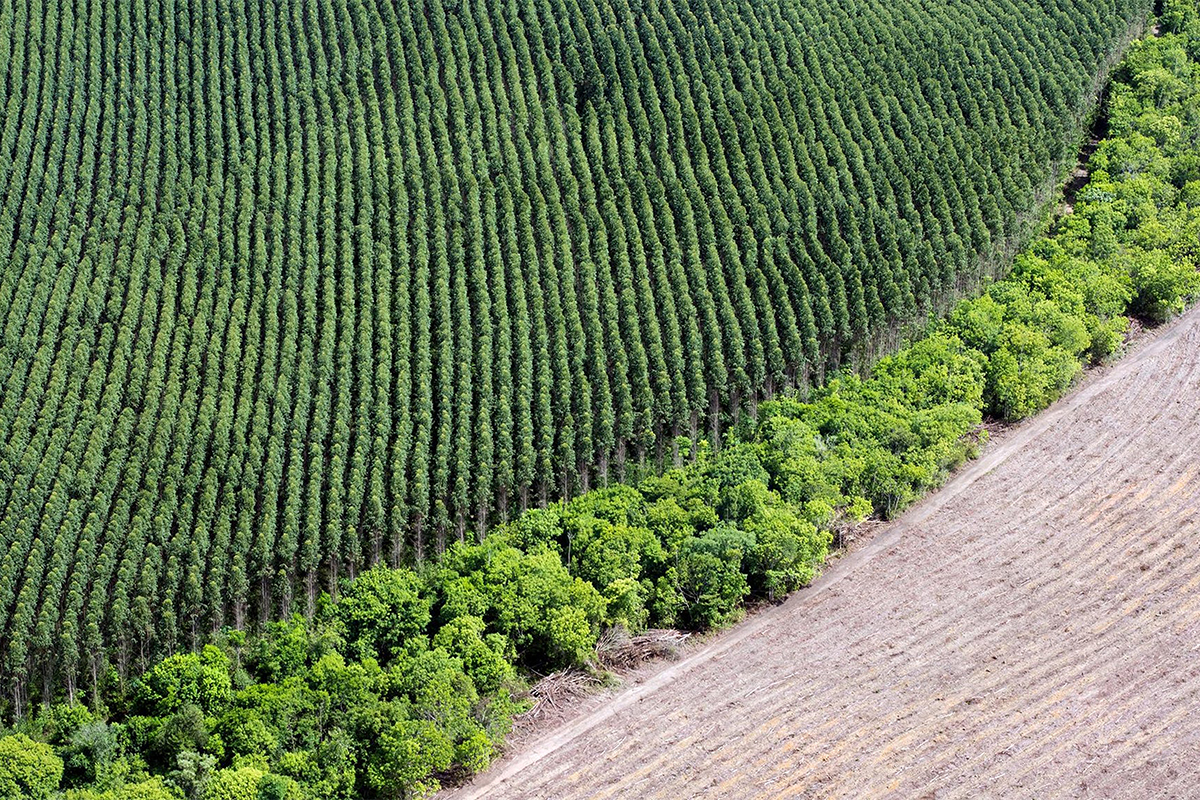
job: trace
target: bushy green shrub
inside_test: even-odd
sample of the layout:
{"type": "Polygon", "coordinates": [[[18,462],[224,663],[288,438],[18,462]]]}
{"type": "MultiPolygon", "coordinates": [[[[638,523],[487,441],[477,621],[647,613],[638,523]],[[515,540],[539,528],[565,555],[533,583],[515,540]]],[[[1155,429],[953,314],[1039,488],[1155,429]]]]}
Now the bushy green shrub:
{"type": "Polygon", "coordinates": [[[351,650],[360,658],[375,658],[386,664],[403,652],[424,649],[427,630],[431,620],[429,599],[422,595],[424,584],[417,575],[409,571],[377,568],[363,573],[348,588],[345,595],[337,605],[337,618],[345,624],[351,650]]]}
{"type": "Polygon", "coordinates": [[[58,788],[62,778],[64,766],[62,760],[49,745],[34,740],[23,734],[0,737],[0,800],[48,800],[58,788]]]}

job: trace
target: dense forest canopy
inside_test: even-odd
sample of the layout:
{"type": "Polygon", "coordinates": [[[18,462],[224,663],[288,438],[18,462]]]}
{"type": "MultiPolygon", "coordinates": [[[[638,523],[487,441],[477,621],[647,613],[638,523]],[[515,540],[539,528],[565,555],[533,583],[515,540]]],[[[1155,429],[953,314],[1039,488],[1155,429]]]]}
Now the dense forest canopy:
{"type": "Polygon", "coordinates": [[[182,647],[195,651],[213,631],[313,610],[319,594],[373,563],[409,564],[522,508],[628,476],[672,458],[677,436],[720,430],[742,406],[865,355],[898,321],[921,318],[982,277],[1024,230],[1055,165],[1073,152],[1105,67],[1147,16],[1150,0],[656,0],[604,3],[587,0],[0,0],[0,583],[0,674],[16,709],[35,687],[94,685],[182,647]]]}

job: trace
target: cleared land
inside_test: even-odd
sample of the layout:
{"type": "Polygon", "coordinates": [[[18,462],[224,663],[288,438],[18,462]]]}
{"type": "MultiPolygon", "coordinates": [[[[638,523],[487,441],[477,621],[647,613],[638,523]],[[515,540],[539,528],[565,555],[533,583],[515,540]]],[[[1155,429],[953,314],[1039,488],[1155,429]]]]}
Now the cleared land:
{"type": "Polygon", "coordinates": [[[1149,344],[1009,436],[863,549],[837,563],[818,584],[516,753],[451,798],[599,798],[984,797],[1195,797],[1200,780],[1200,540],[1200,310],[1193,310],[1149,344]]]}

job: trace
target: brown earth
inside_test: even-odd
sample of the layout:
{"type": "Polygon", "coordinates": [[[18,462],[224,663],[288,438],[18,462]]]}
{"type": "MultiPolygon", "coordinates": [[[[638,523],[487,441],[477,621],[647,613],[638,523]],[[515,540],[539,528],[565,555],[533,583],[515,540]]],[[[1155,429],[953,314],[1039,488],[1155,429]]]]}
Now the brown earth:
{"type": "Polygon", "coordinates": [[[644,672],[638,684],[584,703],[580,715],[522,744],[472,784],[443,796],[450,800],[517,798],[871,798],[1200,798],[1200,425],[1200,312],[1198,308],[1042,415],[1010,431],[945,486],[834,566],[810,588],[696,649],[681,661],[644,672]]]}

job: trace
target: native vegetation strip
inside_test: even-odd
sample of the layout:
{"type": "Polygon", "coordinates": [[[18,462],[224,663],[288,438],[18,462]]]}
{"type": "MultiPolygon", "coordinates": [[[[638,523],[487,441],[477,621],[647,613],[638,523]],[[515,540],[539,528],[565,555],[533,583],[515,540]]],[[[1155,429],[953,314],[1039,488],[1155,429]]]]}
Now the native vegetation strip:
{"type": "Polygon", "coordinates": [[[521,676],[588,662],[603,629],[667,626],[701,629],[735,620],[747,597],[774,597],[811,581],[825,558],[834,525],[872,513],[888,517],[938,483],[976,447],[983,414],[1013,420],[1038,411],[1062,393],[1085,365],[1119,352],[1131,315],[1162,321],[1200,292],[1196,261],[1200,238],[1200,21],[1194,3],[1170,2],[1162,17],[1164,35],[1136,43],[1115,73],[1107,108],[1110,134],[1090,158],[1091,180],[1078,196],[1072,213],[1051,221],[1046,233],[1019,255],[1011,274],[933,325],[926,337],[875,365],[869,378],[841,376],[807,397],[787,396],[759,405],[756,421],[745,420],[718,453],[700,444],[694,462],[633,485],[596,490],[545,510],[530,510],[477,544],[454,543],[439,561],[418,571],[377,568],[358,576],[336,600],[322,599],[314,616],[271,624],[255,637],[227,629],[212,646],[160,660],[137,681],[103,680],[87,705],[69,697],[20,720],[15,732],[0,739],[0,796],[81,800],[413,797],[487,765],[519,709],[521,676]]]}

